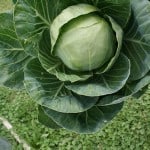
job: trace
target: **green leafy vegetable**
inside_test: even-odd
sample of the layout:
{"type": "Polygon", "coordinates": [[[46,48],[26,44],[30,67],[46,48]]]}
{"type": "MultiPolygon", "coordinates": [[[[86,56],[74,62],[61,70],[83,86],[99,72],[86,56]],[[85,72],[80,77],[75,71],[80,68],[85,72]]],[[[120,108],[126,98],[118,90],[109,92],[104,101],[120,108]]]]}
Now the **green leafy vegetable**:
{"type": "Polygon", "coordinates": [[[142,95],[150,81],[150,2],[147,0],[95,0],[45,0],[41,1],[37,0],[32,1],[28,0],[18,0],[15,4],[13,13],[0,13],[0,85],[16,89],[20,89],[25,88],[29,94],[39,105],[39,114],[38,118],[41,123],[48,127],[55,129],[63,128],[80,133],[89,133],[96,132],[115,116],[121,110],[123,103],[128,97],[133,96],[138,97],[142,95]]]}

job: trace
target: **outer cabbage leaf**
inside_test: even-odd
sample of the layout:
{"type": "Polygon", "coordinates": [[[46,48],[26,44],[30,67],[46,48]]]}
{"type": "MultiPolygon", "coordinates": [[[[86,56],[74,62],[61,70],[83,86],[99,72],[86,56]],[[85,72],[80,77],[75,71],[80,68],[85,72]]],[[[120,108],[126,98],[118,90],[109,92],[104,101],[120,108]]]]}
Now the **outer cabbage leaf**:
{"type": "Polygon", "coordinates": [[[18,0],[17,4],[15,5],[14,12],[14,18],[16,29],[18,36],[19,37],[22,44],[25,49],[26,53],[27,53],[33,56],[37,56],[38,50],[39,49],[38,44],[40,38],[43,30],[46,28],[49,28],[51,23],[51,19],[50,15],[52,12],[53,6],[51,2],[52,1],[46,0],[41,1],[37,0],[32,1],[30,0],[18,0]]]}
{"type": "Polygon", "coordinates": [[[98,98],[96,97],[89,97],[77,95],[65,88],[64,83],[63,81],[58,80],[55,76],[50,74],[45,70],[43,68],[40,63],[37,59],[33,59],[28,63],[26,68],[25,71],[25,85],[26,89],[31,97],[35,100],[37,101],[37,103],[41,105],[57,111],[59,112],[70,113],[75,113],[82,112],[94,106],[97,101],[98,98]]]}
{"type": "Polygon", "coordinates": [[[114,65],[113,66],[109,71],[103,74],[94,76],[88,80],[86,81],[74,83],[69,84],[71,83],[66,84],[66,87],[70,90],[71,90],[76,93],[81,95],[90,96],[101,96],[114,93],[120,90],[125,84],[129,76],[130,72],[130,62],[128,58],[122,54],[121,54],[114,65]]]}
{"type": "Polygon", "coordinates": [[[38,110],[38,120],[39,122],[47,127],[54,129],[59,129],[62,127],[59,126],[49,117],[48,116],[44,111],[42,107],[42,106],[39,105],[38,110]]]}
{"type": "Polygon", "coordinates": [[[137,99],[141,98],[141,96],[145,94],[148,89],[148,85],[144,87],[134,94],[131,96],[137,99]]]}
{"type": "Polygon", "coordinates": [[[136,93],[146,86],[150,83],[150,72],[141,79],[127,84],[126,85],[124,89],[125,96],[126,95],[132,95],[136,93]]]}
{"type": "Polygon", "coordinates": [[[123,103],[118,104],[109,106],[104,106],[98,107],[100,106],[95,106],[88,110],[84,112],[80,113],[67,113],[69,114],[57,112],[44,107],[43,108],[43,109],[47,115],[59,125],[69,130],[79,133],[90,133],[98,131],[101,128],[117,114],[121,109],[123,105],[123,103]]]}
{"type": "Polygon", "coordinates": [[[29,56],[26,55],[23,48],[22,47],[15,32],[15,29],[13,25],[13,17],[11,13],[4,13],[0,14],[0,85],[6,86],[14,89],[18,89],[18,90],[23,88],[24,72],[23,74],[24,67],[28,61],[29,60],[29,56]]]}
{"type": "Polygon", "coordinates": [[[129,83],[126,84],[125,87],[118,92],[114,94],[102,97],[101,99],[100,97],[99,103],[96,105],[103,106],[111,105],[123,102],[125,100],[131,96],[135,96],[134,95],[139,97],[141,94],[139,96],[139,93],[137,93],[142,91],[140,90],[144,90],[144,92],[147,88],[147,86],[150,82],[150,71],[146,76],[139,80],[129,83]]]}
{"type": "Polygon", "coordinates": [[[143,1],[137,0],[132,0],[132,7],[133,15],[131,19],[127,29],[126,28],[126,33],[123,46],[124,50],[124,53],[127,55],[131,62],[131,71],[130,80],[137,80],[145,76],[150,69],[150,2],[149,2],[146,0],[141,0],[143,1]]]}
{"type": "Polygon", "coordinates": [[[131,12],[130,0],[90,0],[90,3],[98,7],[101,11],[101,13],[106,14],[110,16],[123,28],[125,27],[129,19],[131,12]]]}
{"type": "Polygon", "coordinates": [[[51,49],[50,38],[50,34],[49,30],[45,30],[42,37],[40,42],[39,59],[43,67],[51,74],[55,75],[59,80],[64,81],[68,81],[73,82],[85,80],[92,76],[92,72],[88,72],[82,73],[76,72],[69,69],[63,64],[61,60],[51,54],[51,49]]]}
{"type": "Polygon", "coordinates": [[[18,1],[16,0],[12,0],[14,4],[18,1]]]}

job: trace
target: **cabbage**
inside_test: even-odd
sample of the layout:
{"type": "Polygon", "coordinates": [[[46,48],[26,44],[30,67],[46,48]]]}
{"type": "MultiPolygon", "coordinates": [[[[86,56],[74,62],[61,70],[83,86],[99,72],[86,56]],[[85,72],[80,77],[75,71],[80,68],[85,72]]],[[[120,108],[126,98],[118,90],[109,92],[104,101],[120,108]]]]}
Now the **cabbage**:
{"type": "Polygon", "coordinates": [[[0,85],[8,87],[17,90],[26,90],[32,98],[38,103],[39,107],[38,120],[46,126],[54,129],[58,129],[62,128],[79,133],[92,133],[97,131],[103,127],[106,123],[113,119],[122,108],[125,100],[132,96],[140,97],[147,88],[150,81],[150,2],[147,0],[95,0],[45,0],[41,1],[37,0],[18,0],[15,5],[13,12],[0,13],[0,85]]]}

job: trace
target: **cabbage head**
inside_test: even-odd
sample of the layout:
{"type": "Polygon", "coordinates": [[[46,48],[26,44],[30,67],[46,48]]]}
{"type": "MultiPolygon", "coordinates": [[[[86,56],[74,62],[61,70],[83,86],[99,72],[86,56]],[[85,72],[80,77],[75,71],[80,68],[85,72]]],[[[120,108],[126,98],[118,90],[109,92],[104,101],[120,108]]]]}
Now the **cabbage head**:
{"type": "Polygon", "coordinates": [[[48,127],[54,129],[58,129],[62,128],[79,133],[92,133],[97,131],[103,127],[106,123],[113,119],[122,108],[125,100],[132,96],[139,98],[146,90],[150,82],[150,1],[146,0],[55,0],[18,0],[14,1],[14,10],[11,12],[0,13],[0,85],[8,87],[17,90],[26,90],[29,94],[38,104],[38,121],[48,127]]]}

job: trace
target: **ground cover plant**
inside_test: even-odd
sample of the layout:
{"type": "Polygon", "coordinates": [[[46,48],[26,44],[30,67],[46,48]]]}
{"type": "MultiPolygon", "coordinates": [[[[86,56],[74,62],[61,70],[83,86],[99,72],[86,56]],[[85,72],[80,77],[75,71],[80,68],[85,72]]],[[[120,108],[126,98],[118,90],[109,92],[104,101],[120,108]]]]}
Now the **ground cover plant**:
{"type": "Polygon", "coordinates": [[[15,89],[25,88],[29,94],[39,105],[39,121],[49,127],[56,129],[63,128],[80,133],[89,133],[96,132],[115,116],[121,109],[125,100],[130,96],[134,96],[139,97],[147,88],[147,86],[150,82],[149,70],[150,66],[150,30],[149,26],[150,10],[150,2],[147,0],[142,1],[136,0],[117,1],[99,0],[95,1],[79,0],[59,1],[50,0],[40,1],[18,0],[15,6],[13,12],[0,14],[0,67],[2,71],[0,73],[0,84],[15,89]]]}

